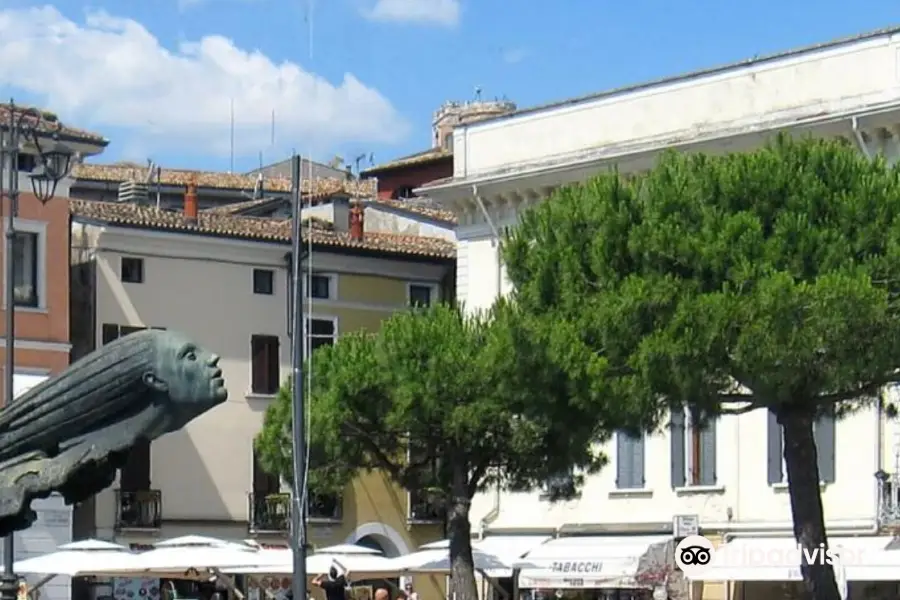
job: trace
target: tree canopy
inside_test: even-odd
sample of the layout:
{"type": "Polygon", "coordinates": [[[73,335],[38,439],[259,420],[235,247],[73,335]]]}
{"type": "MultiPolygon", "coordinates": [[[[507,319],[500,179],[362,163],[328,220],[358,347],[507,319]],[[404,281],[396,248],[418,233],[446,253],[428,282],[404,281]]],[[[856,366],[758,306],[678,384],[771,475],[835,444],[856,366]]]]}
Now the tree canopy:
{"type": "MultiPolygon", "coordinates": [[[[490,312],[468,315],[460,308],[443,305],[396,315],[384,322],[379,333],[349,333],[332,347],[320,348],[314,355],[309,428],[312,444],[322,461],[314,465],[309,485],[344,486],[351,475],[362,470],[383,470],[408,491],[427,489],[446,507],[451,564],[451,584],[460,599],[476,599],[468,514],[471,497],[491,484],[518,490],[537,488],[556,475],[578,469],[559,495],[574,493],[585,474],[599,470],[607,461],[592,442],[605,440],[619,426],[634,426],[639,409],[613,402],[593,383],[601,379],[575,378],[552,366],[570,351],[565,345],[569,335],[536,334],[513,306],[501,301],[490,312]]],[[[290,394],[284,390],[267,412],[264,428],[256,442],[265,466],[286,475],[290,472],[290,394]]]]}
{"type": "MultiPolygon", "coordinates": [[[[573,357],[593,356],[597,386],[626,402],[640,403],[660,422],[671,407],[689,406],[701,419],[761,408],[773,411],[783,429],[784,450],[797,540],[811,548],[825,540],[813,428],[814,419],[835,410],[838,416],[873,400],[884,385],[896,381],[900,354],[900,321],[896,299],[900,290],[900,172],[880,159],[871,162],[842,140],[793,140],[783,135],[767,147],[753,152],[715,156],[666,153],[651,171],[631,178],[606,173],[584,184],[564,188],[526,214],[502,247],[519,309],[543,323],[544,329],[569,331],[573,357]]],[[[831,566],[803,565],[804,581],[816,598],[838,600],[831,566]]],[[[580,378],[584,368],[578,357],[566,368],[580,378]]]]}

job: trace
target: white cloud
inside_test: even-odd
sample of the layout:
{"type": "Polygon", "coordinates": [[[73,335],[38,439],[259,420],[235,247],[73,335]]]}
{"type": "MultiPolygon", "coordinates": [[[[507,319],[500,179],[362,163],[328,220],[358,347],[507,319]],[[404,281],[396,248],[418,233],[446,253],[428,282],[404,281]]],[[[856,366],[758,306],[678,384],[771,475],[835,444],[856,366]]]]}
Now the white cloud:
{"type": "Polygon", "coordinates": [[[454,26],[459,22],[460,12],[460,0],[377,0],[371,9],[364,11],[364,15],[368,18],[376,21],[422,23],[435,24],[446,26],[454,26]]]}
{"type": "Polygon", "coordinates": [[[272,111],[276,114],[276,136],[288,148],[309,143],[320,147],[348,142],[359,143],[393,142],[405,136],[409,128],[386,98],[348,73],[337,86],[291,62],[275,63],[260,51],[239,49],[227,38],[215,35],[179,44],[176,50],[166,49],[141,23],[102,12],[88,12],[83,25],[68,19],[52,6],[37,8],[0,10],[0,86],[27,91],[73,126],[115,127],[133,131],[148,147],[194,148],[198,154],[227,155],[230,147],[230,117],[233,98],[235,121],[235,146],[238,155],[251,154],[270,146],[272,111]]]}

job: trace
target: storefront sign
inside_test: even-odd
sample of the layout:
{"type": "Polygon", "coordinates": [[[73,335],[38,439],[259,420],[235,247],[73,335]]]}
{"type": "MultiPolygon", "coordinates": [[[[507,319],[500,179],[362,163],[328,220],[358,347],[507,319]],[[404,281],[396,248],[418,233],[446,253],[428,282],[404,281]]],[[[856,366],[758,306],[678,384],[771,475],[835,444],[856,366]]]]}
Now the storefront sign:
{"type": "Polygon", "coordinates": [[[554,561],[551,565],[552,572],[577,574],[586,573],[599,573],[602,568],[602,562],[596,561],[554,561]]]}

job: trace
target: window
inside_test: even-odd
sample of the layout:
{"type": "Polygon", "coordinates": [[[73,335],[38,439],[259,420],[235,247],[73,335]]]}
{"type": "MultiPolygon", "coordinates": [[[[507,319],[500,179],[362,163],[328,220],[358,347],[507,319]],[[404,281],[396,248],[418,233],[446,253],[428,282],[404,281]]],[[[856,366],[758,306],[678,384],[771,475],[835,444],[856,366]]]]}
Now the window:
{"type": "Polygon", "coordinates": [[[410,306],[419,307],[427,307],[431,305],[435,294],[435,288],[433,285],[419,284],[409,284],[408,289],[408,302],[410,306]]]}
{"type": "Polygon", "coordinates": [[[688,486],[716,486],[716,420],[710,420],[701,426],[692,422],[685,411],[674,411],[671,416],[670,424],[671,466],[671,484],[674,489],[688,486]]]}
{"type": "Polygon", "coordinates": [[[616,433],[616,488],[621,489],[643,489],[645,484],[644,473],[644,435],[636,436],[622,431],[616,433]]]}
{"type": "Polygon", "coordinates": [[[15,306],[34,307],[39,307],[38,282],[39,273],[38,266],[40,257],[38,249],[39,233],[17,230],[14,243],[14,283],[13,294],[15,306]]]}
{"type": "Polygon", "coordinates": [[[121,281],[129,283],[143,283],[144,279],[144,266],[143,259],[131,257],[122,257],[120,266],[121,270],[120,275],[121,281]]]}
{"type": "Polygon", "coordinates": [[[332,345],[335,343],[337,334],[336,321],[332,319],[320,319],[312,318],[307,320],[307,331],[309,347],[310,352],[314,352],[317,348],[327,345],[332,345]]]}
{"type": "Polygon", "coordinates": [[[252,335],[251,340],[251,360],[252,364],[251,383],[251,392],[255,394],[270,395],[276,394],[280,385],[280,358],[279,337],[270,335],[252,335]]]}
{"type": "Polygon", "coordinates": [[[331,285],[332,277],[325,275],[312,275],[310,286],[311,297],[315,299],[329,299],[331,296],[331,285]]]}
{"type": "Polygon", "coordinates": [[[397,187],[394,191],[393,196],[394,199],[405,199],[414,198],[415,196],[414,190],[413,186],[406,185],[402,185],[397,187]]]}
{"type": "Polygon", "coordinates": [[[37,159],[36,155],[19,152],[17,159],[17,171],[30,173],[34,171],[37,165],[37,159]]]}
{"type": "MultiPolygon", "coordinates": [[[[820,416],[814,423],[814,435],[817,451],[819,476],[822,483],[832,483],[836,480],[835,465],[835,419],[833,414],[820,416]]],[[[783,431],[774,412],[767,411],[768,425],[767,456],[768,472],[768,484],[775,485],[787,483],[787,471],[784,462],[783,431]]]]}
{"type": "Polygon", "coordinates": [[[254,294],[269,295],[274,295],[274,271],[267,269],[253,269],[253,290],[254,294]]]}

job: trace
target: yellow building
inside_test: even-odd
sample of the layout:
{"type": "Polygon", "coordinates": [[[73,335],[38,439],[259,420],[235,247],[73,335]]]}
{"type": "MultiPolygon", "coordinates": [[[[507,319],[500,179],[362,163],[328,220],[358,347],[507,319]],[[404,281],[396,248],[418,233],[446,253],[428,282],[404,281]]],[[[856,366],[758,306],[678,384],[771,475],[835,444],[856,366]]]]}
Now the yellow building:
{"type": "MultiPolygon", "coordinates": [[[[73,243],[73,352],[76,358],[98,346],[142,327],[179,329],[220,355],[229,393],[228,401],[180,431],[134,451],[115,486],[76,510],[76,536],[98,536],[127,544],[148,544],[162,538],[193,534],[236,540],[254,537],[264,544],[285,545],[290,517],[281,482],[262,471],[254,457],[253,439],[261,427],[264,412],[290,371],[288,327],[288,272],[290,220],[283,218],[283,199],[254,201],[199,211],[193,193],[186,193],[183,211],[159,209],[145,193],[124,203],[72,199],[73,243]],[[269,203],[273,212],[267,217],[241,216],[243,211],[269,203]]],[[[319,192],[306,244],[313,250],[303,265],[310,282],[305,309],[307,333],[312,347],[334,342],[343,332],[378,329],[383,320],[412,302],[436,302],[453,290],[455,249],[451,223],[445,222],[442,236],[402,235],[374,227],[375,222],[397,227],[398,219],[424,219],[419,230],[438,227],[436,219],[417,210],[378,216],[378,201],[369,201],[364,211],[349,210],[350,194],[337,182],[328,182],[329,199],[319,192]]],[[[379,548],[388,556],[403,554],[443,536],[442,514],[373,472],[354,481],[342,498],[311,497],[309,533],[314,546],[357,542],[379,548]]]]}

